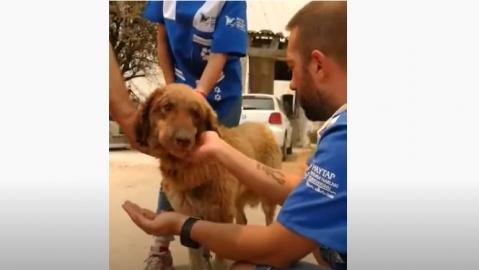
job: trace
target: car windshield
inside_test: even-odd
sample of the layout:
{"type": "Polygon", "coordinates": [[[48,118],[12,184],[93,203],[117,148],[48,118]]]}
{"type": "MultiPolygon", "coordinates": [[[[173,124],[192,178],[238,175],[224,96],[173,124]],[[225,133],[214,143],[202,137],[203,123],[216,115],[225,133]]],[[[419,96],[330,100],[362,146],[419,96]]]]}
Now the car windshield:
{"type": "Polygon", "coordinates": [[[266,97],[248,96],[244,96],[243,99],[243,109],[246,110],[274,110],[274,103],[272,98],[266,97]]]}

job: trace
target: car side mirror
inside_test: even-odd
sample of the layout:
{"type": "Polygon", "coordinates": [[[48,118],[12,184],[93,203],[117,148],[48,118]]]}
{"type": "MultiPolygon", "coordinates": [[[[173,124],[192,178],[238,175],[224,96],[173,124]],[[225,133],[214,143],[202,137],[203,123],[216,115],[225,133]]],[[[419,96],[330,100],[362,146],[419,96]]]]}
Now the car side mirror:
{"type": "Polygon", "coordinates": [[[284,110],[288,118],[292,118],[294,115],[294,95],[290,94],[285,94],[281,96],[282,101],[284,110]]]}

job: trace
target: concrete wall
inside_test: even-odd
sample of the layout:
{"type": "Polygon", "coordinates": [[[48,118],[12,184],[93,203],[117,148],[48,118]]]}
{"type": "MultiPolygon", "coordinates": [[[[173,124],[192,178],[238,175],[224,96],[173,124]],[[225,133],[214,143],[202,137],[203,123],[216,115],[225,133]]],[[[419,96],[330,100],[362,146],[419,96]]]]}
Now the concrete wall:
{"type": "Polygon", "coordinates": [[[254,57],[249,57],[249,87],[250,93],[257,93],[274,94],[274,68],[275,60],[273,59],[254,57]]]}

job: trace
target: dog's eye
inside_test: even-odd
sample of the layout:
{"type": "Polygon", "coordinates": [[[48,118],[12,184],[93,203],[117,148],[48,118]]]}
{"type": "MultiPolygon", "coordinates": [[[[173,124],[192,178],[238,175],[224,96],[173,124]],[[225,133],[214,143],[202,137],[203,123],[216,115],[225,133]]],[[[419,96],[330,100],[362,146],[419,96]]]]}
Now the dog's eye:
{"type": "Polygon", "coordinates": [[[166,112],[170,112],[174,107],[175,106],[171,103],[166,103],[164,106],[163,104],[162,111],[166,113],[166,112]]]}
{"type": "Polygon", "coordinates": [[[200,117],[200,112],[196,109],[190,109],[190,115],[195,119],[199,119],[200,117]]]}

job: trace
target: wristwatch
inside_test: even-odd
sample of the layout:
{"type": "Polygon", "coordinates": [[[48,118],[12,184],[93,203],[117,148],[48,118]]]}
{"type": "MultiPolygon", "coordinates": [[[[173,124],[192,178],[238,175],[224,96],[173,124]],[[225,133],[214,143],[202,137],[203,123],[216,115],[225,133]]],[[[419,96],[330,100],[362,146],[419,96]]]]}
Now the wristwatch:
{"type": "Polygon", "coordinates": [[[183,224],[181,228],[180,237],[180,241],[182,245],[188,247],[196,249],[200,247],[200,244],[192,239],[191,238],[191,232],[193,224],[199,220],[201,219],[194,217],[189,217],[183,224]]]}

